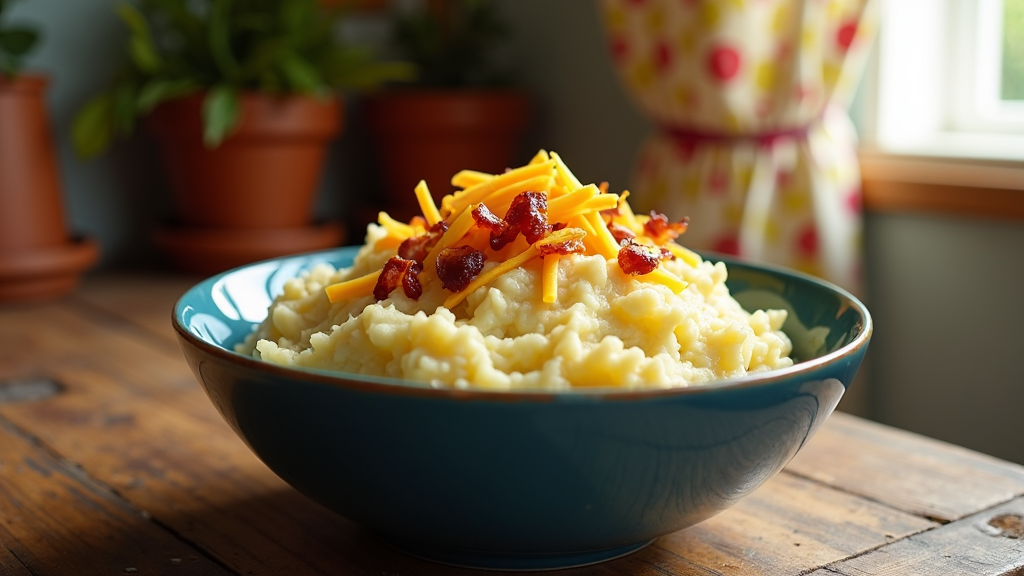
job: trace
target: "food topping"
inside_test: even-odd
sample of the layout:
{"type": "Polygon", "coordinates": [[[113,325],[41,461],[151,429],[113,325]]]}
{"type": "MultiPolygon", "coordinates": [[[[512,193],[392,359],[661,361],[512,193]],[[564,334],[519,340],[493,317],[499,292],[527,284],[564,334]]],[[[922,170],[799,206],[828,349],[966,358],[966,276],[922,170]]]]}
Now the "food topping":
{"type": "Polygon", "coordinates": [[[447,223],[441,220],[429,228],[422,234],[416,236],[412,236],[403,241],[398,250],[398,256],[407,259],[422,263],[431,249],[448,229],[447,223]]]}
{"type": "Polygon", "coordinates": [[[646,235],[652,239],[656,244],[661,245],[674,240],[679,236],[685,232],[688,226],[688,218],[676,223],[670,223],[668,218],[663,214],[651,210],[650,219],[644,223],[644,228],[646,235]]]}
{"type": "Polygon", "coordinates": [[[672,223],[662,214],[653,211],[649,217],[634,215],[625,199],[628,193],[609,194],[607,183],[582,185],[557,154],[541,151],[527,165],[496,175],[466,170],[457,173],[451,183],[464,189],[443,197],[439,210],[423,181],[413,191],[424,215],[413,218],[408,224],[397,222],[382,212],[378,220],[387,235],[374,244],[381,250],[397,247],[396,255],[377,273],[349,280],[327,287],[330,302],[370,294],[382,301],[400,284],[408,298],[419,299],[424,287],[436,282],[451,293],[443,303],[450,308],[460,303],[468,293],[496,279],[499,275],[542,256],[542,301],[551,303],[557,295],[558,262],[571,254],[597,255],[617,264],[624,274],[662,285],[679,294],[688,285],[677,274],[660,267],[663,260],[678,258],[693,266],[700,261],[699,257],[673,241],[686,230],[687,221],[672,223]],[[485,262],[495,262],[486,272],[485,262]]]}
{"type": "Polygon", "coordinates": [[[632,240],[627,240],[618,251],[617,259],[620,267],[625,273],[633,275],[647,275],[657,269],[662,259],[673,257],[670,252],[657,246],[641,245],[632,240]]]}
{"type": "Polygon", "coordinates": [[[374,298],[378,301],[386,299],[393,290],[401,286],[406,296],[412,299],[418,299],[422,292],[422,288],[417,276],[422,270],[421,264],[417,261],[403,258],[399,256],[395,256],[387,261],[380,274],[373,289],[374,298]]]}
{"type": "Polygon", "coordinates": [[[437,262],[437,275],[441,282],[443,288],[454,292],[458,292],[466,288],[472,280],[476,278],[482,270],[486,257],[484,253],[469,246],[464,246],[444,248],[438,255],[437,262]]]}

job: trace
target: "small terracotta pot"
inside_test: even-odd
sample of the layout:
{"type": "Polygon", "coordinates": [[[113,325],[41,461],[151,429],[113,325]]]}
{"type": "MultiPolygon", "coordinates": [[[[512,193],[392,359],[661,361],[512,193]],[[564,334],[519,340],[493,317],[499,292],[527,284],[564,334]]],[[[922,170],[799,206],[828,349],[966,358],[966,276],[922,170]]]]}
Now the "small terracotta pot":
{"type": "Polygon", "coordinates": [[[63,202],[45,102],[45,92],[49,81],[44,76],[22,75],[13,80],[0,77],[0,301],[40,300],[61,296],[73,290],[84,271],[96,262],[99,253],[96,244],[92,240],[72,238],[67,229],[63,202]]]}
{"type": "Polygon", "coordinates": [[[308,225],[328,143],[341,131],[341,104],[337,98],[323,99],[305,96],[276,97],[255,93],[243,94],[239,128],[215,148],[207,148],[202,141],[201,111],[203,95],[190,96],[163,104],[146,119],[146,128],[157,139],[172,190],[178,222],[186,226],[253,229],[294,227],[308,225]]]}
{"type": "Polygon", "coordinates": [[[499,173],[517,162],[515,156],[520,138],[528,125],[530,114],[530,101],[525,93],[513,90],[411,89],[386,92],[370,97],[366,104],[366,121],[375,141],[386,188],[384,208],[394,217],[405,221],[420,212],[412,190],[421,179],[426,181],[436,202],[452,191],[451,178],[459,170],[468,169],[499,173]]]}
{"type": "Polygon", "coordinates": [[[342,233],[336,225],[313,224],[312,211],[329,141],[342,131],[342,107],[339,99],[302,96],[279,97],[250,92],[242,96],[239,127],[216,148],[207,148],[202,141],[201,111],[204,94],[196,95],[165,103],[146,119],[146,129],[157,139],[172,193],[176,216],[174,227],[159,230],[155,241],[179,269],[204,273],[283,254],[281,246],[268,245],[267,238],[287,238],[288,253],[333,247],[342,241],[342,233]]]}

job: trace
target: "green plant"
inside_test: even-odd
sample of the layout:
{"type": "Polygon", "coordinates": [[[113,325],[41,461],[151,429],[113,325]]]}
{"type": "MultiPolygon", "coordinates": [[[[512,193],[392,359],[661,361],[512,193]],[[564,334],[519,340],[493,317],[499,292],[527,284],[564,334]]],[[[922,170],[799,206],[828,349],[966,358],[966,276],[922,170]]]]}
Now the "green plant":
{"type": "Polygon", "coordinates": [[[425,9],[409,14],[397,14],[394,19],[394,40],[403,57],[417,66],[418,84],[434,87],[462,87],[500,84],[505,79],[495,69],[493,58],[498,43],[507,36],[507,28],[498,16],[494,3],[489,0],[429,0],[425,9]]]}
{"type": "Polygon", "coordinates": [[[129,58],[108,89],[91,99],[76,115],[72,136],[77,152],[83,157],[95,156],[107,148],[115,136],[131,134],[139,120],[165,101],[205,91],[203,106],[204,142],[215,148],[235,127],[239,119],[240,93],[247,90],[275,94],[330,94],[331,90],[371,88],[387,80],[410,79],[413,68],[405,63],[375,61],[367,50],[341,43],[335,32],[342,12],[322,6],[317,0],[139,0],[138,7],[123,2],[115,9],[130,31],[126,47],[129,58]]]}
{"type": "Polygon", "coordinates": [[[5,25],[3,21],[4,9],[11,4],[13,0],[0,0],[0,76],[16,77],[21,68],[23,59],[39,41],[39,33],[36,29],[26,26],[5,25]]]}

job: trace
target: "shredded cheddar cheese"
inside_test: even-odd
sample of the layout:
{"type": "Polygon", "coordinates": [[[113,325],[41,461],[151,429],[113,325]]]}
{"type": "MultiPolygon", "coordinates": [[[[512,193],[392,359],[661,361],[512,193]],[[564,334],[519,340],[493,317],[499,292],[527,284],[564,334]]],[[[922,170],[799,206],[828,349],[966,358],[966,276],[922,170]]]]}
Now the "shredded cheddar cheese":
{"type": "Polygon", "coordinates": [[[331,285],[325,288],[329,301],[333,303],[343,300],[371,295],[374,287],[381,273],[379,270],[363,276],[343,282],[331,285]]]}
{"type": "Polygon", "coordinates": [[[433,225],[442,220],[441,216],[435,204],[431,194],[424,180],[420,180],[414,190],[417,200],[423,214],[429,225],[433,225]]]}
{"type": "MultiPolygon", "coordinates": [[[[571,238],[582,242],[585,255],[600,255],[610,263],[617,260],[621,247],[608,226],[614,224],[634,233],[636,243],[661,247],[673,257],[695,267],[702,261],[698,255],[673,242],[648,237],[644,225],[651,217],[634,214],[627,201],[628,190],[619,194],[609,193],[607,183],[583,185],[557,153],[541,150],[525,165],[496,175],[472,170],[462,170],[452,177],[452,184],[463,189],[443,197],[439,210],[423,180],[413,189],[424,219],[414,219],[408,224],[396,221],[382,211],[377,221],[387,234],[374,245],[379,249],[397,248],[407,239],[426,233],[427,229],[443,221],[447,223],[447,229],[426,253],[418,279],[424,287],[438,281],[438,257],[447,248],[471,249],[483,254],[486,261],[492,263],[445,299],[444,305],[450,308],[458,305],[473,291],[492,282],[503,274],[540,256],[542,246],[571,238]],[[547,222],[556,228],[531,244],[521,234],[498,250],[492,249],[489,241],[492,233],[475,221],[473,210],[483,204],[499,219],[503,219],[514,200],[524,192],[542,192],[547,198],[547,222]]],[[[326,287],[330,302],[372,294],[380,271],[326,287]]],[[[678,294],[688,286],[684,280],[658,263],[655,269],[627,266],[639,281],[659,283],[678,294]]],[[[564,257],[557,253],[544,254],[541,278],[542,302],[550,304],[557,301],[559,263],[564,257]]]]}
{"type": "Polygon", "coordinates": [[[542,301],[548,304],[553,303],[557,300],[558,282],[558,269],[561,258],[559,254],[550,254],[545,256],[543,260],[542,279],[542,301]]]}

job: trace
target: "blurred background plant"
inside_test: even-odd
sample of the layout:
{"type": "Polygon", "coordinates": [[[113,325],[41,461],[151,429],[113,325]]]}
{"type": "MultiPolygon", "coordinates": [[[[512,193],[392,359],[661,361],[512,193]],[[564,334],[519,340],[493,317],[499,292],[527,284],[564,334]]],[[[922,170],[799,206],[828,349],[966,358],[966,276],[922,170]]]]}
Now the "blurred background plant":
{"type": "Polygon", "coordinates": [[[21,69],[24,59],[39,41],[40,33],[36,28],[26,25],[5,24],[5,8],[15,0],[0,0],[0,76],[16,77],[21,69]]]}
{"type": "Polygon", "coordinates": [[[121,2],[115,10],[131,32],[126,45],[128,59],[107,89],[90,100],[75,117],[72,137],[77,153],[86,158],[102,153],[115,137],[132,134],[137,121],[166,101],[206,91],[202,110],[205,142],[208,147],[216,147],[239,122],[239,93],[246,91],[275,94],[329,95],[334,90],[372,88],[387,80],[407,80],[413,77],[413,68],[407,63],[378,61],[369,50],[340,42],[335,30],[344,13],[342,9],[325,7],[315,0],[198,0],[142,0],[137,6],[121,2]]]}
{"type": "Polygon", "coordinates": [[[508,76],[499,70],[495,62],[495,55],[499,45],[509,37],[509,29],[497,12],[496,4],[489,0],[428,0],[417,9],[397,12],[393,20],[393,41],[401,56],[415,65],[418,73],[416,83],[421,86],[438,87],[495,86],[509,83],[508,76]]]}

